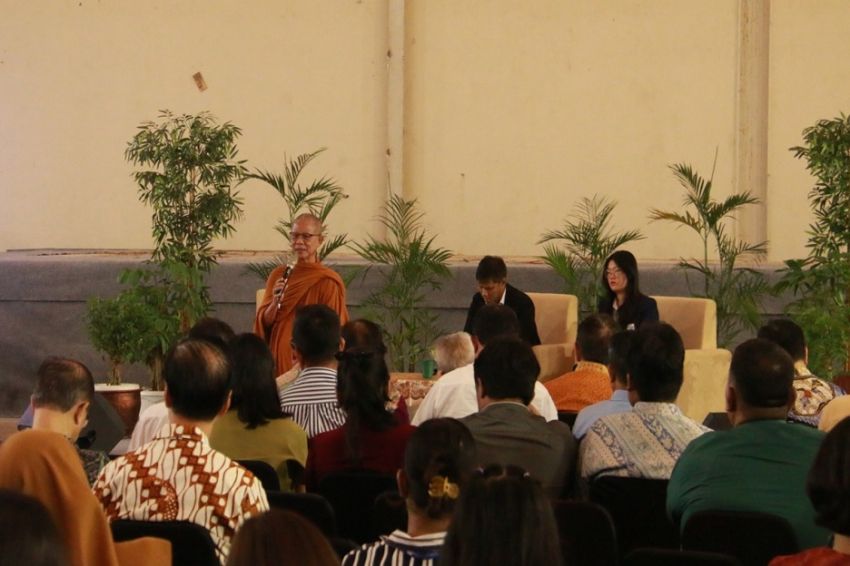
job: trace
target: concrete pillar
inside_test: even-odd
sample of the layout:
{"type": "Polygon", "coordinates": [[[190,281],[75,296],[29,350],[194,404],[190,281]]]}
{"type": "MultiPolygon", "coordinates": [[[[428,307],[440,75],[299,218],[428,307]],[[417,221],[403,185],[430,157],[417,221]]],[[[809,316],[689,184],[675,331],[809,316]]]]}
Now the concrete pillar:
{"type": "Polygon", "coordinates": [[[738,216],[737,236],[751,243],[767,240],[767,160],[769,83],[770,0],[740,0],[738,28],[738,66],[736,95],[735,166],[734,192],[749,191],[760,200],[760,204],[745,207],[738,216]]]}

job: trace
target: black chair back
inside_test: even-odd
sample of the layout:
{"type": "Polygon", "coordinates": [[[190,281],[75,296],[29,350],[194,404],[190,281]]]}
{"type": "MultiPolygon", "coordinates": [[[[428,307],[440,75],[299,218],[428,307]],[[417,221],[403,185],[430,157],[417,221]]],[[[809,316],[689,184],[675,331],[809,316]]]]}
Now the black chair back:
{"type": "Polygon", "coordinates": [[[589,502],[560,500],[553,502],[553,509],[558,526],[564,564],[579,564],[587,566],[615,566],[618,561],[617,543],[614,524],[608,512],[600,506],[589,502]]]}
{"type": "Polygon", "coordinates": [[[627,555],[623,562],[623,566],[741,566],[740,562],[733,557],[723,554],[693,551],[686,551],[667,549],[643,548],[634,550],[627,555]]]}
{"type": "Polygon", "coordinates": [[[679,549],[679,532],[667,517],[666,508],[666,495],[668,480],[659,480],[638,478],[600,477],[590,483],[590,499],[605,508],[613,519],[619,543],[620,556],[622,557],[635,548],[648,547],[679,549]]]}
{"type": "Polygon", "coordinates": [[[287,459],[285,462],[291,486],[290,487],[292,491],[297,491],[305,485],[306,475],[304,466],[299,461],[292,459],[287,459]]]}
{"type": "Polygon", "coordinates": [[[329,502],[323,497],[317,494],[270,491],[267,495],[270,507],[294,512],[311,521],[323,534],[329,538],[336,537],[337,531],[335,513],[329,502]]]}
{"type": "Polygon", "coordinates": [[[407,526],[407,511],[406,502],[397,491],[388,491],[378,495],[372,507],[371,513],[372,529],[378,536],[383,535],[387,535],[398,529],[405,530],[407,526]]]}
{"type": "Polygon", "coordinates": [[[765,513],[737,511],[721,511],[701,511],[693,514],[688,520],[682,531],[683,549],[716,552],[734,556],[746,566],[764,566],[775,556],[793,554],[799,551],[794,530],[785,518],[765,513]]]}
{"type": "Polygon", "coordinates": [[[279,478],[274,468],[269,464],[263,461],[257,460],[237,460],[237,463],[250,471],[261,483],[266,491],[279,491],[281,488],[279,478]]]}
{"type": "Polygon", "coordinates": [[[571,429],[574,425],[577,418],[578,413],[573,411],[558,411],[558,420],[568,425],[571,429]]]}
{"type": "Polygon", "coordinates": [[[173,566],[221,566],[216,553],[216,548],[208,530],[200,525],[186,521],[148,521],[126,520],[113,520],[110,525],[113,538],[116,542],[120,542],[145,537],[153,537],[165,539],[171,542],[173,566]]]}
{"type": "Polygon", "coordinates": [[[360,544],[373,541],[379,536],[373,530],[369,514],[377,497],[382,493],[397,490],[395,477],[368,470],[352,470],[330,474],[319,482],[318,492],[327,499],[335,511],[339,536],[353,540],[360,544]]]}

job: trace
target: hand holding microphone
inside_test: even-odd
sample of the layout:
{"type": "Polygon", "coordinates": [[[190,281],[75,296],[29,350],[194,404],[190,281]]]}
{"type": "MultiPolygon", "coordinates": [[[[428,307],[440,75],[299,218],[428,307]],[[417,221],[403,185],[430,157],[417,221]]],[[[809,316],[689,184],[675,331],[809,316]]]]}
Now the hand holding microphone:
{"type": "Polygon", "coordinates": [[[273,293],[276,302],[276,306],[278,310],[281,308],[285,290],[294,267],[292,264],[287,264],[282,275],[276,282],[273,288],[273,293]]]}

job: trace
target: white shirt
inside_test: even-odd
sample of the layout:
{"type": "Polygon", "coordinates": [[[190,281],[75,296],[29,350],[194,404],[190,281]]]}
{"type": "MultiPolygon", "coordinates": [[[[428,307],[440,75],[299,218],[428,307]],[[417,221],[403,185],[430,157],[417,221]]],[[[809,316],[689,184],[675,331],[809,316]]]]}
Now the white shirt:
{"type": "Polygon", "coordinates": [[[126,451],[134,451],[151,441],[162,430],[165,425],[170,424],[169,417],[169,411],[164,401],[151,405],[142,412],[134,429],[126,451]]]}
{"type": "MultiPolygon", "coordinates": [[[[473,363],[447,373],[437,380],[431,388],[417,410],[411,422],[414,426],[418,426],[423,422],[430,419],[443,417],[462,418],[478,412],[478,406],[473,363]]],[[[556,407],[548,391],[540,382],[535,382],[535,394],[531,404],[538,413],[548,421],[557,420],[558,416],[556,407]]]]}

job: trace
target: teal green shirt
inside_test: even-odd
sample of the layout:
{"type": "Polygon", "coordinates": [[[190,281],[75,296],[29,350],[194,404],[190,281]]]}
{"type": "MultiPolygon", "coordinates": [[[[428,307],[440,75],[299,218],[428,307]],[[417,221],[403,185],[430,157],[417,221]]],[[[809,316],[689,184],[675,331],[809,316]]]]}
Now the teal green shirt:
{"type": "Polygon", "coordinates": [[[672,472],[667,495],[667,510],[674,523],[682,528],[693,513],[705,510],[734,510],[766,512],[788,519],[795,532],[801,549],[827,545],[830,532],[814,524],[815,513],[805,491],[807,475],[825,433],[805,426],[778,420],[762,420],[742,424],[730,430],[708,433],[692,441],[683,452],[672,472]]]}

